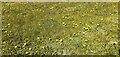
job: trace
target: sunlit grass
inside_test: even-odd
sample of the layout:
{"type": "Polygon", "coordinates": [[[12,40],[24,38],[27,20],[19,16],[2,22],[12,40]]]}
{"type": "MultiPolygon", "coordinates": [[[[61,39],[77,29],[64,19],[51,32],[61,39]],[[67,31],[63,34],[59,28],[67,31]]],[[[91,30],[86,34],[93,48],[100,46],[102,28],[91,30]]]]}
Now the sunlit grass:
{"type": "Polygon", "coordinates": [[[88,3],[81,3],[76,2],[68,3],[67,2],[63,3],[30,3],[23,2],[19,3],[2,3],[2,36],[2,42],[3,46],[2,49],[3,55],[6,54],[8,55],[13,54],[26,54],[30,55],[37,54],[43,54],[50,55],[54,54],[71,55],[103,55],[110,54],[117,55],[118,53],[118,33],[117,28],[118,30],[118,24],[117,3],[109,3],[111,2],[105,3],[92,3],[94,2],[88,3]]]}

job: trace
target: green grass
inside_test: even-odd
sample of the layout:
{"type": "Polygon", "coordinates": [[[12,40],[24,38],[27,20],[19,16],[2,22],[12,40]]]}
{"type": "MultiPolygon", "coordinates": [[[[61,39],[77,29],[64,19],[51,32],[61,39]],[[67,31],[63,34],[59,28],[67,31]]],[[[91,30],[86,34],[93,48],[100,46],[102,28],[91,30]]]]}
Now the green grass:
{"type": "Polygon", "coordinates": [[[3,55],[18,54],[26,54],[31,55],[36,54],[41,55],[39,54],[53,55],[51,54],[64,55],[117,55],[118,53],[118,30],[117,32],[118,26],[118,16],[117,12],[118,7],[117,3],[109,2],[105,3],[98,3],[92,2],[88,3],[78,2],[74,2],[70,3],[66,2],[62,3],[48,3],[39,3],[41,2],[31,3],[24,2],[18,3],[7,3],[3,2],[2,5],[2,45],[3,45],[2,49],[2,53],[3,55]]]}

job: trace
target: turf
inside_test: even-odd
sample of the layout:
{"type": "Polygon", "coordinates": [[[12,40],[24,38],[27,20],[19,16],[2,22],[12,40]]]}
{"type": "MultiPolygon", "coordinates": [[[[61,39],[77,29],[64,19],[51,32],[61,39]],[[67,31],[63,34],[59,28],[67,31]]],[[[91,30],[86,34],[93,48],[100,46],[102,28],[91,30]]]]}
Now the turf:
{"type": "Polygon", "coordinates": [[[55,2],[43,2],[45,3],[37,2],[23,2],[17,3],[19,2],[14,3],[12,2],[8,3],[2,2],[2,48],[2,54],[5,55],[21,54],[36,55],[34,54],[43,55],[41,54],[50,55],[96,55],[117,55],[118,53],[118,10],[118,6],[117,2],[97,2],[99,3],[91,2],[59,2],[61,3],[55,2]]]}

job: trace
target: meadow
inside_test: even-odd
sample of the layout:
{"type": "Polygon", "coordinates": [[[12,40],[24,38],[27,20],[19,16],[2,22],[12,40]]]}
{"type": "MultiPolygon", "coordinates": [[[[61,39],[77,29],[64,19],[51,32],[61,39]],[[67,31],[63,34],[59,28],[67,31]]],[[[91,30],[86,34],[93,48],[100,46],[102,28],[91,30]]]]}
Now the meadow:
{"type": "Polygon", "coordinates": [[[45,3],[39,2],[6,2],[2,2],[2,54],[5,55],[16,55],[20,54],[35,55],[44,55],[42,54],[49,55],[117,55],[118,53],[118,4],[115,2],[43,2],[45,3]]]}

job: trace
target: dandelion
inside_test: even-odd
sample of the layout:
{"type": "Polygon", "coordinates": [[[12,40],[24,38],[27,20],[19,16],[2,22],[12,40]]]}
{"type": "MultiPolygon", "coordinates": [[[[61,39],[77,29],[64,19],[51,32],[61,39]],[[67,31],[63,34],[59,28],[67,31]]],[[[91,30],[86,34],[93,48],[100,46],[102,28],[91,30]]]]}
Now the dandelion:
{"type": "Polygon", "coordinates": [[[49,19],[53,20],[55,19],[51,18],[49,19]]]}
{"type": "Polygon", "coordinates": [[[7,33],[7,31],[4,32],[7,33]]]}
{"type": "Polygon", "coordinates": [[[60,43],[61,42],[64,40],[60,39],[60,43]]]}
{"type": "Polygon", "coordinates": [[[31,50],[31,48],[28,49],[31,50]]]}
{"type": "Polygon", "coordinates": [[[82,24],[82,22],[79,23],[82,24]]]}
{"type": "Polygon", "coordinates": [[[66,22],[62,22],[63,26],[65,23],[66,22]]]}
{"type": "Polygon", "coordinates": [[[39,51],[34,51],[37,53],[39,51]]]}
{"type": "Polygon", "coordinates": [[[117,45],[119,43],[115,41],[116,42],[111,41],[110,43],[114,45],[117,45]]]}
{"type": "Polygon", "coordinates": [[[83,47],[86,47],[85,43],[84,45],[83,43],[83,47]]]}
{"type": "Polygon", "coordinates": [[[76,33],[73,33],[73,35],[76,35],[76,33]]]}
{"type": "Polygon", "coordinates": [[[17,48],[17,46],[14,46],[14,48],[17,48]]]}
{"type": "Polygon", "coordinates": [[[94,24],[94,22],[90,22],[93,24],[94,24]]]}
{"type": "Polygon", "coordinates": [[[89,28],[92,28],[90,27],[92,26],[88,25],[89,28]]]}
{"type": "Polygon", "coordinates": [[[42,49],[44,49],[44,46],[41,46],[42,49]]]}
{"type": "Polygon", "coordinates": [[[37,40],[40,40],[40,37],[37,37],[37,40]]]}
{"type": "Polygon", "coordinates": [[[63,43],[59,42],[57,42],[61,45],[63,43]]]}
{"type": "Polygon", "coordinates": [[[84,24],[87,26],[89,24],[84,24]]]}
{"type": "Polygon", "coordinates": [[[56,39],[56,42],[60,40],[56,39]]]}
{"type": "Polygon", "coordinates": [[[78,26],[78,24],[75,24],[75,26],[78,26]]]}
{"type": "Polygon", "coordinates": [[[30,52],[25,52],[25,54],[28,54],[30,52]]]}
{"type": "Polygon", "coordinates": [[[5,42],[4,40],[3,44],[7,43],[5,42]]]}
{"type": "Polygon", "coordinates": [[[86,27],[82,27],[86,30],[88,30],[88,28],[86,27]]]}
{"type": "Polygon", "coordinates": [[[85,32],[81,32],[84,34],[85,34],[85,32]]]}
{"type": "Polygon", "coordinates": [[[69,39],[72,40],[74,39],[70,37],[69,39]]]}
{"type": "Polygon", "coordinates": [[[25,44],[24,42],[23,47],[26,46],[26,42],[25,44]]]}
{"type": "Polygon", "coordinates": [[[8,26],[10,26],[10,23],[8,23],[8,26]]]}
{"type": "Polygon", "coordinates": [[[51,40],[51,38],[48,39],[51,40]]]}
{"type": "Polygon", "coordinates": [[[1,29],[4,30],[4,28],[1,29]]]}
{"type": "Polygon", "coordinates": [[[85,40],[86,43],[88,40],[85,40]]]}
{"type": "Polygon", "coordinates": [[[103,17],[101,20],[103,21],[103,17]]]}
{"type": "Polygon", "coordinates": [[[53,7],[50,8],[51,10],[55,8],[53,7]]]}
{"type": "Polygon", "coordinates": [[[96,25],[99,26],[99,24],[96,25]]]}
{"type": "Polygon", "coordinates": [[[65,22],[62,22],[63,25],[66,26],[65,22]]]}
{"type": "Polygon", "coordinates": [[[62,16],[62,18],[65,18],[65,16],[62,16]]]}

